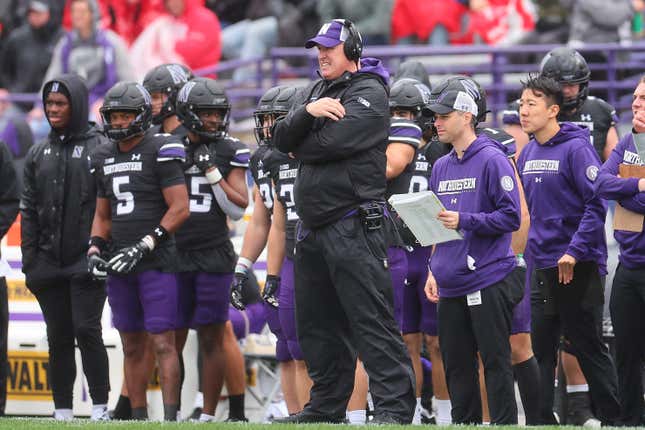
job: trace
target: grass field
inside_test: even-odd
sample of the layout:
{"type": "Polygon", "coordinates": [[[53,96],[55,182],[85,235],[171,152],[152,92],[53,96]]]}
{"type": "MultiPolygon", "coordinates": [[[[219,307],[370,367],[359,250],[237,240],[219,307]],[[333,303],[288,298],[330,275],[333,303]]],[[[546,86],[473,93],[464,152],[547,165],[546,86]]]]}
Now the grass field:
{"type": "MultiPolygon", "coordinates": [[[[322,425],[318,424],[300,425],[254,424],[214,423],[206,424],[186,422],[173,423],[118,421],[95,423],[81,419],[63,423],[44,418],[0,418],[0,430],[56,430],[79,429],[90,430],[99,429],[103,430],[107,429],[152,430],[161,427],[165,430],[185,429],[202,429],[206,430],[221,429],[234,429],[255,430],[270,428],[272,430],[296,430],[300,429],[315,430],[338,429],[340,425],[322,425]]],[[[377,427],[395,430],[412,430],[421,426],[413,426],[388,425],[377,427]]],[[[451,426],[440,428],[444,430],[467,430],[482,429],[482,427],[470,426],[451,426]]],[[[564,427],[554,426],[544,426],[540,427],[529,427],[533,430],[562,430],[564,427]]],[[[498,428],[511,429],[528,429],[528,427],[512,426],[503,426],[498,428]]]]}

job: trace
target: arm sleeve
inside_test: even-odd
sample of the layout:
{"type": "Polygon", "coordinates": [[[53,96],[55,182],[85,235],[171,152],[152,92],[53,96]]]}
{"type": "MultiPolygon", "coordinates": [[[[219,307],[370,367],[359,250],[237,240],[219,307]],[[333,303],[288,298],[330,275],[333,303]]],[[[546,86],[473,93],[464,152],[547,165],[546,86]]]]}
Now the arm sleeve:
{"type": "Polygon", "coordinates": [[[598,178],[594,176],[594,168],[599,169],[599,161],[594,149],[591,145],[580,144],[578,148],[569,154],[569,167],[573,181],[584,204],[585,209],[577,230],[572,238],[566,253],[579,260],[582,256],[586,255],[591,247],[595,246],[599,234],[604,234],[604,227],[606,212],[606,208],[601,198],[594,193],[594,181],[598,178]]]}
{"type": "Polygon", "coordinates": [[[459,228],[468,231],[474,231],[479,235],[499,235],[517,230],[520,226],[521,214],[518,188],[512,166],[508,160],[498,157],[490,157],[485,170],[485,182],[486,191],[495,209],[488,213],[459,213],[459,228]]]}
{"type": "Polygon", "coordinates": [[[30,265],[34,261],[38,245],[38,238],[40,230],[39,225],[37,207],[37,194],[35,174],[35,153],[38,146],[34,146],[29,151],[26,157],[24,169],[24,181],[22,198],[20,203],[21,221],[21,245],[23,269],[30,265]]]}
{"type": "Polygon", "coordinates": [[[236,221],[242,218],[245,212],[245,209],[238,206],[231,202],[228,198],[225,192],[219,183],[211,186],[213,193],[218,204],[222,211],[232,219],[236,221]]]}
{"type": "Polygon", "coordinates": [[[318,163],[338,160],[347,158],[356,153],[362,152],[387,142],[389,126],[389,111],[385,89],[379,84],[375,84],[382,88],[376,89],[374,85],[365,85],[359,82],[354,85],[358,87],[341,101],[345,109],[345,116],[337,121],[326,119],[318,118],[304,140],[295,150],[296,158],[305,162],[318,163]]]}
{"type": "Polygon", "coordinates": [[[642,192],[637,194],[632,197],[618,200],[618,203],[626,209],[640,214],[645,214],[645,193],[642,192]]]}
{"type": "Polygon", "coordinates": [[[4,143],[0,141],[0,184],[3,184],[0,188],[0,238],[4,237],[11,226],[17,215],[19,210],[19,201],[17,175],[15,170],[10,152],[8,148],[4,143]]]}
{"type": "MultiPolygon", "coordinates": [[[[595,190],[598,196],[607,200],[616,200],[627,199],[633,197],[639,193],[638,186],[638,178],[621,178],[617,177],[619,170],[619,166],[623,159],[623,155],[625,148],[624,142],[618,145],[613,150],[609,157],[601,167],[594,185],[595,190]]],[[[627,138],[632,138],[628,134],[627,138]]]]}

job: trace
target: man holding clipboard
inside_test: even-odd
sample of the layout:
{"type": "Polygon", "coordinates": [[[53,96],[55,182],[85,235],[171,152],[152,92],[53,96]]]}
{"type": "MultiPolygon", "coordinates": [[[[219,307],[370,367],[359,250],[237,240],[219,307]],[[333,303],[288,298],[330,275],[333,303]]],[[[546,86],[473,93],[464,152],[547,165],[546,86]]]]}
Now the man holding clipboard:
{"type": "Polygon", "coordinates": [[[641,372],[644,349],[642,337],[645,326],[645,236],[643,232],[643,222],[645,211],[645,168],[642,163],[645,158],[645,87],[645,77],[642,77],[634,92],[632,106],[633,116],[633,133],[624,136],[600,169],[595,185],[595,189],[600,197],[617,201],[616,212],[614,220],[614,236],[620,247],[619,263],[614,277],[610,305],[611,316],[614,328],[621,414],[619,424],[626,426],[642,426],[645,408],[641,372]]]}
{"type": "Polygon", "coordinates": [[[443,355],[448,388],[452,404],[453,424],[482,424],[482,414],[477,367],[477,351],[481,353],[486,375],[486,386],[490,403],[491,424],[517,424],[517,411],[514,393],[509,340],[513,308],[523,296],[523,279],[516,267],[516,258],[511,249],[511,233],[520,227],[520,201],[513,168],[505,155],[506,148],[484,134],[477,136],[474,128],[478,114],[477,98],[478,87],[465,80],[446,80],[438,85],[432,93],[429,108],[435,113],[435,123],[439,141],[452,144],[453,149],[434,164],[429,186],[447,209],[439,213],[438,218],[446,228],[463,231],[463,240],[454,240],[438,244],[432,257],[427,292],[430,299],[439,300],[438,317],[440,347],[443,355]]]}

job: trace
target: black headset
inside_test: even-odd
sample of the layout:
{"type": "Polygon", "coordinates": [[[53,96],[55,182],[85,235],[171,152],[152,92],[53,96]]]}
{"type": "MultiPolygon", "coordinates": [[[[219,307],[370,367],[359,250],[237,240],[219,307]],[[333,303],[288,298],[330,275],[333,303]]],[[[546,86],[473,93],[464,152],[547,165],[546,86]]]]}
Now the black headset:
{"type": "Polygon", "coordinates": [[[362,53],[363,45],[362,37],[353,22],[347,19],[343,19],[342,22],[343,26],[348,30],[348,36],[344,43],[344,54],[350,61],[357,62],[359,61],[362,53]]]}

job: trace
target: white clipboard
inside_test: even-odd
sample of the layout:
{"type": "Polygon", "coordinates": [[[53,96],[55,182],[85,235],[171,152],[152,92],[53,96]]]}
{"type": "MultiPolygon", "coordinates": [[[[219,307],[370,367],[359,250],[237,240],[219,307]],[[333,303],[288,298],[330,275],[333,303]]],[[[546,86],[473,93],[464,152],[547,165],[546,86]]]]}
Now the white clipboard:
{"type": "Polygon", "coordinates": [[[463,236],[459,231],[446,228],[437,218],[438,214],[446,209],[436,195],[431,191],[417,192],[419,193],[398,194],[392,195],[388,201],[396,211],[422,246],[428,246],[451,241],[463,239],[463,236]]]}

